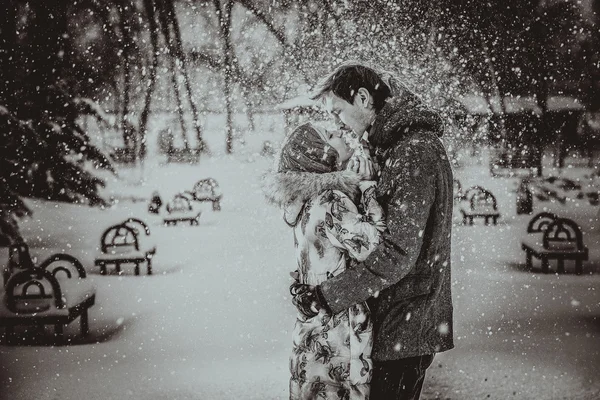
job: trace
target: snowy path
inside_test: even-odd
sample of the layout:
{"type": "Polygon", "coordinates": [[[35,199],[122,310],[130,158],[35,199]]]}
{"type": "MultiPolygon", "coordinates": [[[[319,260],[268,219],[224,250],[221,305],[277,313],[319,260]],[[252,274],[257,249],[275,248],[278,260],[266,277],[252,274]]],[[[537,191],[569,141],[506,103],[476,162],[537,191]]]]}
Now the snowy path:
{"type": "MultiPolygon", "coordinates": [[[[92,210],[76,206],[33,203],[35,216],[22,227],[33,248],[32,255],[45,256],[64,249],[81,259],[91,272],[93,257],[103,229],[129,215],[142,215],[150,224],[160,249],[155,260],[156,274],[150,277],[89,275],[97,288],[97,301],[90,313],[92,337],[84,343],[63,347],[38,346],[20,347],[0,346],[0,399],[146,399],[286,399],[287,390],[287,360],[294,314],[287,290],[293,254],[290,234],[274,209],[264,205],[256,177],[268,166],[266,162],[243,163],[229,159],[208,160],[197,167],[178,167],[155,172],[152,180],[164,194],[192,185],[197,179],[210,176],[219,180],[225,194],[222,212],[214,213],[206,207],[199,227],[163,227],[146,216],[144,203],[127,203],[110,210],[92,210]]],[[[508,181],[487,179],[507,215],[499,227],[455,227],[453,245],[454,300],[456,317],[456,349],[437,356],[428,375],[423,398],[474,399],[484,398],[551,399],[600,399],[600,382],[596,377],[600,359],[599,337],[600,333],[600,233],[591,229],[596,208],[581,206],[575,218],[586,227],[586,242],[596,263],[586,264],[584,277],[523,272],[519,240],[529,216],[514,217],[514,195],[504,188],[508,181]]],[[[463,184],[467,186],[483,178],[466,170],[463,184]]],[[[66,331],[77,342],[75,323],[66,331]]],[[[138,188],[147,195],[154,187],[138,188]]]]}

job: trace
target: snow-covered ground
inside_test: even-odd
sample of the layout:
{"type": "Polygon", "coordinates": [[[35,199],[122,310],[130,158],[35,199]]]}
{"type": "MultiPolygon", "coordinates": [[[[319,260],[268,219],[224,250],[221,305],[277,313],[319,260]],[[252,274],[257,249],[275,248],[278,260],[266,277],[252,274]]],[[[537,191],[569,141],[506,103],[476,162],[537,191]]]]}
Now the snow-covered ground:
{"type": "MultiPolygon", "coordinates": [[[[81,259],[97,289],[96,305],[90,310],[90,338],[79,339],[77,320],[65,331],[74,344],[57,348],[41,343],[28,346],[0,346],[0,399],[82,399],[203,399],[283,399],[287,397],[288,362],[294,313],[288,291],[290,269],[295,269],[291,234],[275,209],[264,204],[258,178],[271,161],[248,153],[242,156],[216,156],[202,160],[198,166],[148,166],[144,173],[146,184],[135,186],[135,173],[124,171],[125,181],[110,182],[106,191],[124,197],[123,192],[146,198],[155,188],[167,197],[192,186],[199,178],[214,177],[225,192],[220,213],[203,204],[200,226],[162,227],[160,219],[146,214],[146,204],[123,201],[107,210],[29,200],[35,215],[21,225],[35,256],[41,259],[55,252],[67,252],[81,259]],[[159,246],[153,276],[116,275],[100,276],[93,263],[103,229],[131,215],[146,219],[159,246]]],[[[566,276],[526,271],[520,241],[530,216],[515,216],[515,180],[489,177],[484,166],[469,164],[455,173],[467,187],[477,183],[492,190],[497,197],[502,215],[499,226],[461,226],[458,214],[453,236],[453,285],[456,349],[436,356],[423,391],[423,399],[600,399],[600,244],[598,207],[572,202],[535,204],[535,213],[545,206],[582,224],[591,259],[584,264],[584,275],[576,276],[568,263],[566,276]]],[[[0,262],[6,261],[6,251],[1,251],[0,262]]],[[[564,173],[581,174],[578,169],[564,173]]]]}

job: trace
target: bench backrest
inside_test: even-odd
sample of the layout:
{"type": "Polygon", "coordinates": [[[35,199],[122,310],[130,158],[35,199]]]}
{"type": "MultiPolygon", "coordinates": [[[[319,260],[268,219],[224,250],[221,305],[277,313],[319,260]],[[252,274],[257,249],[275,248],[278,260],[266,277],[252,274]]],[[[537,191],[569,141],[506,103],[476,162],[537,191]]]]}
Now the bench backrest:
{"type": "Polygon", "coordinates": [[[583,186],[579,183],[571,179],[567,178],[560,178],[556,180],[555,185],[561,189],[568,191],[581,190],[583,186]]]}
{"type": "Polygon", "coordinates": [[[218,183],[215,179],[211,178],[207,178],[198,181],[194,186],[192,191],[195,200],[200,201],[209,201],[216,200],[221,194],[220,188],[218,183]]]}
{"type": "Polygon", "coordinates": [[[134,229],[139,236],[140,231],[144,232],[146,236],[150,236],[150,229],[146,223],[145,223],[141,220],[140,219],[131,217],[124,221],[122,224],[126,225],[134,229]]]}
{"type": "Polygon", "coordinates": [[[59,309],[63,309],[65,306],[63,295],[58,281],[50,272],[40,268],[33,268],[18,272],[11,276],[6,285],[6,294],[5,299],[7,308],[11,311],[17,313],[36,313],[53,308],[59,309]]]}
{"type": "Polygon", "coordinates": [[[545,232],[549,225],[559,217],[555,214],[550,212],[540,212],[533,217],[530,221],[527,227],[527,233],[538,233],[545,232]]]}
{"type": "Polygon", "coordinates": [[[544,233],[543,240],[543,247],[546,249],[562,249],[583,250],[584,248],[582,232],[578,224],[571,220],[566,218],[558,218],[551,223],[550,223],[544,233]]]}
{"type": "Polygon", "coordinates": [[[120,224],[109,227],[103,234],[101,240],[101,251],[104,253],[112,252],[119,253],[123,253],[135,250],[139,250],[139,242],[137,233],[133,228],[124,224],[120,224]]]}
{"type": "Polygon", "coordinates": [[[192,210],[191,200],[189,199],[182,194],[177,194],[167,205],[167,211],[170,213],[184,212],[188,212],[192,210]]]}
{"type": "Polygon", "coordinates": [[[477,185],[478,186],[473,186],[467,189],[464,193],[464,199],[469,200],[471,196],[475,193],[476,193],[487,190],[482,187],[477,185]]]}
{"type": "Polygon", "coordinates": [[[55,277],[59,274],[64,275],[68,278],[78,277],[79,278],[84,278],[87,276],[84,267],[78,259],[68,254],[61,253],[57,253],[44,260],[39,266],[39,268],[47,270],[55,277]]]}
{"type": "Polygon", "coordinates": [[[180,195],[184,197],[191,202],[195,200],[195,197],[193,192],[186,190],[180,193],[180,195]]]}
{"type": "Polygon", "coordinates": [[[470,208],[473,211],[484,209],[487,209],[495,211],[497,210],[497,202],[495,196],[489,191],[481,187],[476,187],[477,189],[471,191],[472,188],[468,190],[472,193],[466,198],[469,200],[470,208]]]}

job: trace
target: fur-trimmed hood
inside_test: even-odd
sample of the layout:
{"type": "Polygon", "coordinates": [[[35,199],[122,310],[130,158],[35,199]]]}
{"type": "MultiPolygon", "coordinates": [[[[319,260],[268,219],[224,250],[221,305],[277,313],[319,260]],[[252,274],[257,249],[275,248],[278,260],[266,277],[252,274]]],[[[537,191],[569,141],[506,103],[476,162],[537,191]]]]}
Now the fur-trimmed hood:
{"type": "Polygon", "coordinates": [[[291,171],[285,172],[270,172],[263,175],[262,182],[262,188],[268,202],[284,210],[285,214],[285,219],[289,222],[295,221],[303,205],[306,201],[319,195],[322,191],[330,189],[335,190],[339,190],[354,199],[360,194],[359,184],[361,180],[359,175],[351,171],[344,170],[327,173],[320,173],[298,172],[291,171]]]}
{"type": "Polygon", "coordinates": [[[444,127],[443,120],[437,112],[427,106],[414,94],[407,90],[403,90],[397,97],[390,98],[378,114],[372,126],[369,136],[369,141],[376,147],[386,148],[401,139],[403,135],[414,129],[422,129],[434,132],[437,136],[442,136],[444,132],[444,127]]]}

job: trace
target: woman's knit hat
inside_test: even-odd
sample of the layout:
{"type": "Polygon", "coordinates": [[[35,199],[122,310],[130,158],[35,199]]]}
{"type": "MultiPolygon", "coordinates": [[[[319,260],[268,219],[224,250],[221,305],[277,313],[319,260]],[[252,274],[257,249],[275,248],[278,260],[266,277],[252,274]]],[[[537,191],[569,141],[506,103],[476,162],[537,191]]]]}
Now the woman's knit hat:
{"type": "Polygon", "coordinates": [[[277,172],[287,172],[289,171],[300,172],[327,173],[335,170],[338,156],[337,151],[327,143],[323,135],[309,122],[298,127],[291,132],[284,141],[281,150],[277,168],[277,172]]]}

